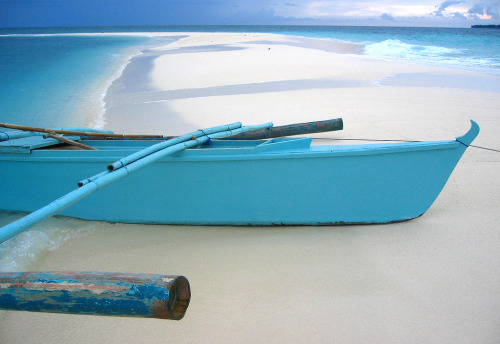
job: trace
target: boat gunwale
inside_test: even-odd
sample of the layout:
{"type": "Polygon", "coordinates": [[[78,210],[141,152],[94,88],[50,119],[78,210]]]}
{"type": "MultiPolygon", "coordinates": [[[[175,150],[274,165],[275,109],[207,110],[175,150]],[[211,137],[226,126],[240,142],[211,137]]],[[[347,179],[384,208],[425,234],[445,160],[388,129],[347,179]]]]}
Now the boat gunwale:
{"type": "MultiPolygon", "coordinates": [[[[458,140],[450,140],[446,141],[430,141],[395,143],[389,143],[358,145],[315,145],[305,148],[295,148],[280,150],[260,151],[254,148],[259,146],[236,148],[207,148],[189,149],[164,158],[159,161],[172,163],[179,162],[212,161],[263,160],[269,159],[324,158],[393,154],[420,151],[455,149],[463,146],[458,140]]],[[[0,161],[49,162],[108,162],[113,159],[117,159],[137,151],[138,149],[125,150],[99,150],[95,151],[83,150],[51,150],[38,149],[32,151],[31,154],[13,153],[0,154],[0,161]]]]}

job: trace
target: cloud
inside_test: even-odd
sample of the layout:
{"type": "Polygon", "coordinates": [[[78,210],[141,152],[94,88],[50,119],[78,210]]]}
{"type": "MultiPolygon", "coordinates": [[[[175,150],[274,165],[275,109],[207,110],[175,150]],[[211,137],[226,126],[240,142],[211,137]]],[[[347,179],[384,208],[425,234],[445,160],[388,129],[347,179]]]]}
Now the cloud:
{"type": "Polygon", "coordinates": [[[439,6],[435,12],[432,13],[435,14],[433,15],[442,17],[443,15],[443,11],[444,11],[450,6],[460,4],[464,2],[465,1],[457,0],[447,0],[442,3],[439,6]]]}
{"type": "Polygon", "coordinates": [[[381,19],[386,20],[392,21],[396,19],[395,18],[389,14],[387,13],[383,13],[380,17],[381,19]]]}
{"type": "Polygon", "coordinates": [[[199,25],[206,24],[300,24],[323,25],[391,25],[414,26],[461,26],[466,25],[465,19],[473,21],[499,20],[499,0],[300,0],[140,0],[91,0],[79,1],[57,0],[0,0],[0,27],[31,26],[145,25],[179,25],[192,24],[199,25]]]}
{"type": "Polygon", "coordinates": [[[466,19],[473,20],[485,20],[498,19],[500,18],[499,11],[499,1],[491,1],[481,2],[470,5],[470,1],[458,0],[447,0],[435,7],[435,10],[429,15],[436,17],[451,19],[458,19],[462,20],[466,19]],[[453,10],[449,8],[453,6],[453,10]]]}
{"type": "Polygon", "coordinates": [[[500,17],[499,10],[499,6],[498,2],[493,2],[489,3],[479,3],[475,5],[468,10],[468,13],[472,18],[477,19],[499,19],[500,17]]]}
{"type": "Polygon", "coordinates": [[[453,18],[458,19],[464,19],[464,20],[468,19],[467,16],[462,13],[458,12],[454,12],[456,13],[453,13],[453,18]]]}

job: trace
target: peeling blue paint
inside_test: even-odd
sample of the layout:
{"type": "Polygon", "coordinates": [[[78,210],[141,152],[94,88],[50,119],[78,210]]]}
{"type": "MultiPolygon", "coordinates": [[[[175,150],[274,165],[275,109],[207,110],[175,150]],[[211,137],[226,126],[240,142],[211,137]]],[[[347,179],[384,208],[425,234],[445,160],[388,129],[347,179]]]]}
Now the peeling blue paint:
{"type": "Polygon", "coordinates": [[[179,320],[183,317],[191,295],[188,280],[181,276],[168,276],[164,275],[80,272],[75,274],[54,272],[0,273],[0,309],[40,312],[50,312],[80,314],[126,316],[151,317],[179,320]],[[177,286],[170,291],[173,285],[177,286]]]}

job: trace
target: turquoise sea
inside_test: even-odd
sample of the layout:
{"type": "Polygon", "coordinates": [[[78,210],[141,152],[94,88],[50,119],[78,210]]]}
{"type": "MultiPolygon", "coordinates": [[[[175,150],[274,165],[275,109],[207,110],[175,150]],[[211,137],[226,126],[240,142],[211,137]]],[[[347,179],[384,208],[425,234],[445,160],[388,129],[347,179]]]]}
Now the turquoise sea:
{"type": "MultiPolygon", "coordinates": [[[[103,98],[112,81],[120,75],[130,58],[151,47],[167,43],[169,39],[156,37],[125,35],[86,35],[81,33],[172,32],[260,32],[284,34],[356,43],[362,46],[367,57],[421,64],[437,64],[451,68],[473,70],[488,74],[500,74],[500,30],[486,29],[374,27],[275,26],[151,26],[147,27],[101,27],[14,29],[0,28],[0,122],[45,127],[102,127],[104,110],[103,98]]],[[[95,229],[91,222],[83,225],[77,220],[52,219],[41,225],[44,231],[29,231],[15,239],[0,245],[0,270],[9,271],[26,269],[37,256],[49,249],[55,249],[66,240],[95,229]],[[64,221],[64,229],[58,228],[59,221],[64,221]]],[[[11,221],[17,215],[0,213],[0,226],[11,221]]]]}
{"type": "Polygon", "coordinates": [[[485,73],[500,74],[500,30],[487,29],[382,27],[288,26],[149,26],[145,27],[97,27],[0,29],[0,122],[39,126],[86,126],[101,127],[104,108],[103,97],[111,82],[118,77],[129,59],[140,51],[166,42],[165,38],[110,35],[80,35],[81,33],[172,32],[257,32],[276,33],[350,42],[362,45],[366,56],[374,58],[428,64],[438,64],[452,68],[472,69],[485,73]]]}

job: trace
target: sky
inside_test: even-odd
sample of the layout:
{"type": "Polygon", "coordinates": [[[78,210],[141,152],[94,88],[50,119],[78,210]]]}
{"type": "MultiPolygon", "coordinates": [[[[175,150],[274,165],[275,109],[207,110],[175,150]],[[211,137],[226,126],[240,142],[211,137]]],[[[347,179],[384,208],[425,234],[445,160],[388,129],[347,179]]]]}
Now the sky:
{"type": "Polygon", "coordinates": [[[149,25],[222,25],[226,24],[259,25],[330,25],[397,26],[468,27],[475,24],[500,24],[500,0],[308,0],[119,0],[0,0],[0,27],[46,27],[69,26],[116,26],[149,25]]]}

